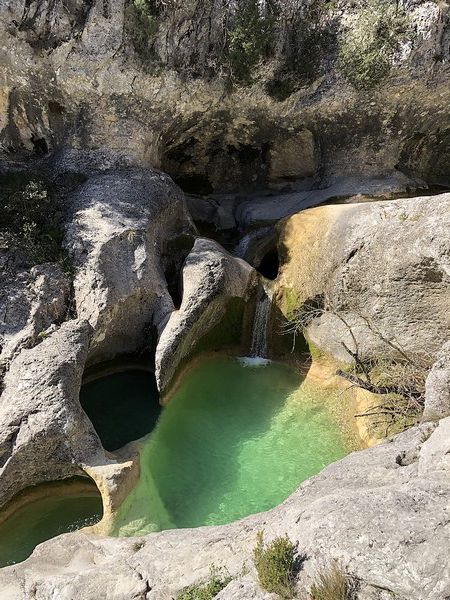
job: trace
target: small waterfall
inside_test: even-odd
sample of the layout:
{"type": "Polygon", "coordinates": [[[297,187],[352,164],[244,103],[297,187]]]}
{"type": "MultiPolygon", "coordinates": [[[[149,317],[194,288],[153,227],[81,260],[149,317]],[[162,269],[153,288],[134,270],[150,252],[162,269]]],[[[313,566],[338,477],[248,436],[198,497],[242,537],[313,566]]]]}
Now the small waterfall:
{"type": "Polygon", "coordinates": [[[267,338],[270,321],[271,308],[272,304],[272,294],[264,288],[262,288],[262,293],[257,303],[253,326],[250,357],[266,358],[267,354],[267,338]]]}

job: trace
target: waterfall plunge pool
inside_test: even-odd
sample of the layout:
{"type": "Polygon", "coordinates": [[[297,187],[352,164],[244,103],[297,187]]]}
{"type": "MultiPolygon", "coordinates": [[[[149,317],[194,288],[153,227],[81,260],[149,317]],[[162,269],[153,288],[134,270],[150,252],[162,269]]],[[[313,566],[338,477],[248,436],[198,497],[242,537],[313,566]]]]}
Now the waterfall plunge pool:
{"type": "Polygon", "coordinates": [[[137,485],[116,514],[114,535],[133,535],[166,529],[225,524],[249,515],[267,510],[281,503],[304,481],[347,453],[345,439],[326,401],[305,383],[300,375],[287,366],[271,362],[248,361],[243,363],[231,358],[217,357],[202,360],[186,373],[180,385],[161,414],[154,430],[147,438],[141,454],[141,475],[137,485]]]}

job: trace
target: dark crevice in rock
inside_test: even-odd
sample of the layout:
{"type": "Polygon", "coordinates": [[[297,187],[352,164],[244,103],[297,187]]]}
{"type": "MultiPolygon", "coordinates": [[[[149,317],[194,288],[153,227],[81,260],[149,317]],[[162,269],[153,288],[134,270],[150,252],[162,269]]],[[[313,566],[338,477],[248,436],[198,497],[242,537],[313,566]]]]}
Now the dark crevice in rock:
{"type": "Polygon", "coordinates": [[[178,176],[172,173],[172,176],[175,182],[182,188],[185,193],[192,194],[196,194],[205,195],[209,194],[213,192],[213,187],[207,175],[199,174],[184,175],[178,176]]]}
{"type": "Polygon", "coordinates": [[[46,140],[42,137],[38,138],[39,137],[31,136],[31,141],[33,145],[35,154],[39,156],[43,156],[49,153],[49,148],[46,140]]]}
{"type": "Polygon", "coordinates": [[[182,289],[182,271],[183,265],[194,245],[194,238],[190,235],[182,235],[167,241],[164,247],[162,257],[162,262],[164,269],[164,273],[169,293],[172,299],[175,309],[179,309],[181,305],[183,292],[182,289]]]}
{"type": "Polygon", "coordinates": [[[276,247],[273,247],[268,253],[264,255],[261,261],[257,267],[256,267],[260,274],[266,278],[270,280],[274,280],[277,278],[280,266],[280,261],[278,251],[276,247]]]}

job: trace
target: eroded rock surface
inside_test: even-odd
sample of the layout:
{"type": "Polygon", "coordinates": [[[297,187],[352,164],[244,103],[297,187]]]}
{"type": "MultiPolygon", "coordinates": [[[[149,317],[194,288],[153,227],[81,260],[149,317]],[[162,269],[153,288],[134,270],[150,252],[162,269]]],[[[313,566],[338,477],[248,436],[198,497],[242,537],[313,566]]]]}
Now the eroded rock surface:
{"type": "Polygon", "coordinates": [[[50,326],[55,326],[64,320],[68,311],[68,302],[70,291],[70,284],[59,265],[46,264],[34,267],[30,271],[26,271],[9,273],[6,267],[0,278],[0,373],[6,370],[9,363],[22,348],[32,347],[50,326]]]}
{"type": "Polygon", "coordinates": [[[78,395],[92,331],[87,322],[68,321],[31,350],[23,349],[11,365],[4,382],[4,391],[1,397],[0,410],[0,501],[2,505],[16,493],[28,486],[69,476],[80,472],[79,466],[86,458],[96,454],[101,448],[99,440],[89,420],[79,404],[78,395]]]}
{"type": "Polygon", "coordinates": [[[205,336],[216,328],[220,330],[208,345],[208,350],[221,349],[221,338],[229,339],[229,332],[224,330],[231,327],[235,329],[234,334],[238,346],[240,341],[244,308],[257,281],[256,273],[248,263],[231,255],[215,242],[207,239],[198,238],[186,260],[183,270],[183,299],[180,309],[172,313],[159,339],[156,354],[156,376],[160,390],[165,391],[182,360],[194,355],[198,345],[205,336]],[[236,314],[231,322],[226,318],[229,311],[236,314]]]}
{"type": "Polygon", "coordinates": [[[450,343],[446,343],[438,355],[437,359],[428,375],[426,382],[425,405],[423,417],[426,420],[436,420],[450,416],[450,343]]]}
{"type": "Polygon", "coordinates": [[[408,24],[392,32],[394,51],[386,56],[387,73],[366,90],[355,88],[339,67],[339,50],[368,3],[339,0],[332,5],[302,0],[276,3],[276,26],[267,32],[268,55],[262,68],[244,53],[236,58],[237,67],[250,68],[250,82],[241,83],[228,68],[234,57],[228,45],[236,26],[249,38],[250,52],[261,43],[245,19],[239,21],[243,2],[212,2],[204,1],[155,3],[149,18],[141,12],[144,4],[114,0],[71,1],[64,4],[45,0],[4,0],[0,5],[0,38],[2,77],[0,92],[0,135],[5,163],[25,157],[38,160],[65,146],[86,150],[108,148],[120,164],[159,167],[178,179],[189,192],[227,191],[258,186],[290,187],[293,181],[328,183],[357,172],[370,176],[383,176],[399,170],[412,173],[429,181],[448,182],[449,134],[448,40],[449,36],[448,5],[425,0],[399,2],[399,10],[404,10],[408,24]]]}
{"type": "Polygon", "coordinates": [[[400,352],[419,357],[431,365],[443,345],[449,339],[450,317],[448,310],[450,299],[450,240],[448,236],[450,221],[450,193],[442,195],[372,203],[318,207],[295,215],[282,224],[280,245],[285,248],[286,264],[283,268],[280,283],[288,309],[292,310],[306,304],[313,315],[306,333],[316,345],[340,360],[352,360],[343,343],[363,359],[392,356],[401,357],[400,352]],[[324,303],[329,307],[325,313],[313,311],[324,303]]]}
{"type": "Polygon", "coordinates": [[[184,234],[192,234],[194,229],[186,209],[182,192],[163,174],[142,169],[108,170],[90,177],[71,200],[71,215],[67,232],[66,244],[77,269],[74,283],[76,308],[79,318],[88,320],[95,332],[90,348],[89,361],[96,362],[150,346],[152,325],[160,332],[173,308],[164,272],[165,251],[168,241],[184,234]]]}
{"type": "Polygon", "coordinates": [[[128,490],[124,480],[133,470],[133,452],[110,455],[104,451],[97,435],[79,403],[79,393],[83,372],[87,364],[133,351],[144,350],[155,344],[156,332],[162,329],[174,307],[166,277],[167,264],[183,261],[182,249],[195,230],[185,207],[183,194],[167,176],[147,169],[99,169],[98,154],[88,167],[72,152],[72,168],[80,170],[66,173],[68,157],[62,155],[55,168],[70,185],[66,186],[64,213],[66,232],[65,244],[75,273],[73,299],[69,278],[58,264],[39,265],[18,274],[5,267],[2,276],[2,365],[5,373],[0,404],[0,506],[28,486],[86,472],[94,478],[102,491],[106,515],[119,504],[128,490]],[[173,243],[177,244],[180,236],[183,242],[175,257],[171,255],[173,243]]]}

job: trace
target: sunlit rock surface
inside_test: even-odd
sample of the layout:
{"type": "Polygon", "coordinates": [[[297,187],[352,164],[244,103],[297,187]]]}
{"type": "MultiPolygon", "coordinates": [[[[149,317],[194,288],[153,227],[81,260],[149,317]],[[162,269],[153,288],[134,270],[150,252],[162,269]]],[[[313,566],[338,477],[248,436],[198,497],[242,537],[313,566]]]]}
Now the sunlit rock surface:
{"type": "Polygon", "coordinates": [[[232,256],[214,241],[198,238],[184,265],[183,272],[183,300],[180,308],[172,313],[159,339],[156,352],[156,375],[160,391],[166,390],[181,360],[194,356],[198,343],[209,333],[218,328],[215,338],[207,342],[208,346],[203,350],[217,350],[234,338],[238,346],[240,342],[245,305],[257,283],[256,273],[248,263],[232,256]]]}
{"type": "Polygon", "coordinates": [[[286,257],[279,284],[291,311],[305,304],[311,312],[312,319],[307,328],[307,334],[316,345],[342,361],[352,360],[343,343],[363,359],[400,355],[398,348],[412,357],[417,356],[431,365],[443,345],[449,339],[450,319],[448,308],[450,301],[450,240],[448,233],[450,222],[450,194],[371,203],[325,206],[301,212],[282,223],[280,243],[286,257]],[[330,308],[324,314],[314,313],[314,308],[324,303],[330,308]]]}
{"type": "Polygon", "coordinates": [[[166,175],[149,170],[131,169],[111,170],[93,175],[76,192],[70,200],[70,215],[67,229],[66,246],[73,258],[76,269],[74,284],[76,306],[79,318],[88,320],[94,329],[94,336],[90,346],[89,361],[96,362],[140,349],[151,343],[151,327],[161,330],[173,308],[173,302],[168,291],[164,271],[168,243],[182,234],[194,234],[194,228],[187,212],[183,194],[166,175]]]}

